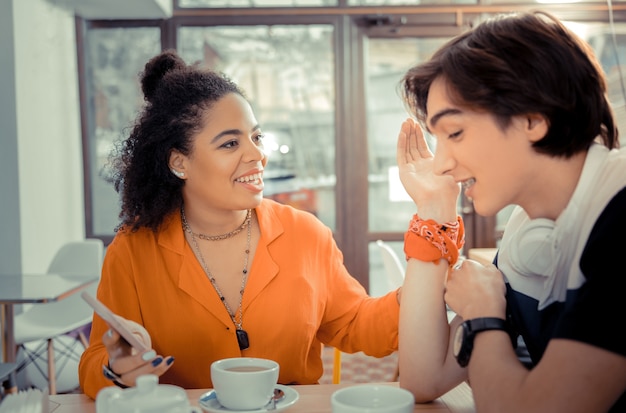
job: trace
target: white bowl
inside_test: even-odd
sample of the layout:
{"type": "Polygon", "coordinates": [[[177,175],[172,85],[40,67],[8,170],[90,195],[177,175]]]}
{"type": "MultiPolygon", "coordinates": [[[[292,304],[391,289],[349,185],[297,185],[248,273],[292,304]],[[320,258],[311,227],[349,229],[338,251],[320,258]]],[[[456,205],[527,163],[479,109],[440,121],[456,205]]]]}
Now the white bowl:
{"type": "Polygon", "coordinates": [[[334,392],[331,397],[332,413],[410,413],[414,411],[415,400],[413,394],[406,390],[392,385],[385,385],[363,384],[343,388],[334,392]]]}

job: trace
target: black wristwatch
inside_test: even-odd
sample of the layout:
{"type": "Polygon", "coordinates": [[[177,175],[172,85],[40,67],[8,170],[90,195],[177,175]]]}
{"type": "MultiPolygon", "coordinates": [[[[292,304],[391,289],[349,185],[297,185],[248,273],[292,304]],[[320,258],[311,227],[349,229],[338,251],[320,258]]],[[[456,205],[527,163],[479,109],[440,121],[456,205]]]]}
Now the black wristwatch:
{"type": "Polygon", "coordinates": [[[468,365],[473,348],[475,335],[480,332],[491,330],[502,330],[509,333],[505,319],[490,317],[484,317],[482,318],[476,318],[465,321],[457,327],[454,339],[454,354],[460,366],[465,367],[468,365]]]}

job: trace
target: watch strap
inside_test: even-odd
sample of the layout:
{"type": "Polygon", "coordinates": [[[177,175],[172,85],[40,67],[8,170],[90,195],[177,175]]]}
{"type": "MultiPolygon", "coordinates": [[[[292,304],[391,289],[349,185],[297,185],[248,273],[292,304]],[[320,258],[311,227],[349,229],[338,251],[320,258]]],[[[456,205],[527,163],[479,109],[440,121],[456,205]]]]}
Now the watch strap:
{"type": "Polygon", "coordinates": [[[462,367],[466,367],[469,363],[470,358],[473,348],[475,335],[483,331],[496,330],[501,330],[506,332],[510,335],[511,334],[506,320],[501,318],[491,317],[481,317],[464,321],[461,326],[465,329],[467,334],[464,338],[463,342],[461,346],[461,350],[457,356],[457,362],[462,367]]]}
{"type": "Polygon", "coordinates": [[[466,321],[468,328],[469,332],[473,335],[477,334],[478,332],[492,330],[499,330],[508,331],[508,325],[506,320],[500,318],[492,317],[483,317],[481,318],[477,318],[466,321]]]}

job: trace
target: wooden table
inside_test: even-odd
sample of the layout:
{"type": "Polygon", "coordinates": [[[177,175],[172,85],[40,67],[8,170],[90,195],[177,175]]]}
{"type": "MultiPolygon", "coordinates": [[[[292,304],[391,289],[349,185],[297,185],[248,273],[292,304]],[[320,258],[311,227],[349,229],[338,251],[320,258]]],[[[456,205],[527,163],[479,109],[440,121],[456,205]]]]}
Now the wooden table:
{"type": "Polygon", "coordinates": [[[61,300],[83,289],[99,279],[96,277],[64,276],[53,274],[0,274],[0,325],[2,332],[2,342],[3,356],[1,361],[15,362],[15,352],[14,329],[13,325],[14,319],[13,305],[27,303],[47,303],[61,300]]]}
{"type": "MultiPolygon", "coordinates": [[[[330,398],[333,392],[340,388],[359,384],[323,384],[321,385],[301,385],[292,387],[299,392],[299,400],[292,406],[283,410],[287,412],[310,413],[318,413],[331,412],[330,398]]],[[[463,383],[432,403],[415,405],[414,412],[459,413],[475,413],[475,408],[472,393],[467,383],[463,383]]],[[[67,395],[49,395],[49,413],[96,413],[94,401],[83,394],[69,394],[67,395]]],[[[195,390],[187,390],[187,394],[192,405],[197,406],[198,399],[206,390],[197,389],[195,390]]],[[[392,383],[379,383],[398,387],[398,382],[392,383]]]]}

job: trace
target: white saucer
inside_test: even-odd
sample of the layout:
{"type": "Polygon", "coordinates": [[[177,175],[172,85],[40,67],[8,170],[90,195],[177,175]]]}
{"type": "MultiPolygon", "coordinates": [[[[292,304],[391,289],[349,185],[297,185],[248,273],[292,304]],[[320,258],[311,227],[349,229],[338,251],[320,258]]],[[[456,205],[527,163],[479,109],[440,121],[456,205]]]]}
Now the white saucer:
{"type": "MultiPolygon", "coordinates": [[[[235,411],[222,406],[217,400],[216,395],[214,390],[210,390],[199,397],[199,406],[204,410],[211,413],[224,412],[231,412],[235,411]]],[[[275,387],[285,392],[285,397],[276,403],[275,411],[279,411],[288,407],[296,403],[299,398],[298,392],[291,387],[278,384],[275,387]]],[[[269,411],[264,408],[243,411],[241,410],[237,410],[238,413],[259,413],[269,411]]]]}

